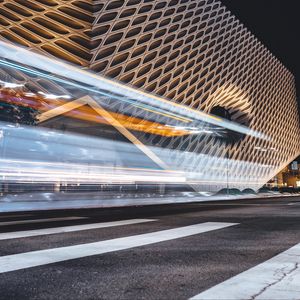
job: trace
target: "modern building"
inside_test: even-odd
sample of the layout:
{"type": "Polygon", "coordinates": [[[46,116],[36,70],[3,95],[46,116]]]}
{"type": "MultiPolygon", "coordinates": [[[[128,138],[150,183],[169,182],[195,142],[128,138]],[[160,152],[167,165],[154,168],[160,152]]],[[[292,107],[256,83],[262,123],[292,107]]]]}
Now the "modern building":
{"type": "Polygon", "coordinates": [[[297,190],[300,186],[300,166],[297,161],[293,161],[293,162],[280,171],[276,176],[269,181],[268,185],[269,187],[282,188],[285,190],[285,188],[297,188],[297,190]]]}
{"type": "MultiPolygon", "coordinates": [[[[18,50],[2,44],[0,75],[2,86],[1,103],[8,106],[30,109],[36,120],[34,130],[47,127],[69,135],[76,141],[78,150],[72,159],[61,154],[52,156],[46,150],[34,149],[32,155],[23,157],[26,161],[36,160],[40,161],[78,164],[79,170],[83,166],[114,166],[120,168],[156,169],[156,182],[184,182],[198,191],[217,191],[225,188],[258,189],[300,154],[300,133],[294,77],[268,49],[218,0],[70,0],[0,1],[0,40],[6,43],[22,46],[31,51],[20,50],[20,55],[16,54],[18,50]],[[83,146],[98,142],[100,137],[115,142],[116,148],[110,143],[107,157],[101,154],[101,142],[95,153],[83,146]],[[173,179],[161,173],[165,171],[175,172],[173,179]],[[46,72],[49,76],[39,74],[37,70],[46,72]],[[134,153],[129,161],[127,152],[134,153]],[[45,55],[44,60],[34,53],[45,55]],[[62,64],[60,60],[76,65],[62,64]],[[5,65],[3,61],[16,64],[5,65]],[[15,97],[23,100],[16,103],[15,97]],[[71,136],[80,133],[80,138],[71,136]],[[135,146],[127,149],[128,143],[135,146]],[[29,68],[26,72],[20,66],[29,68]],[[161,181],[161,176],[169,179],[161,181]]],[[[81,178],[72,175],[72,182],[81,183],[81,178]]],[[[21,159],[23,154],[14,152],[16,157],[10,157],[10,162],[17,157],[21,159]]],[[[93,183],[106,182],[95,175],[93,183]]],[[[137,183],[140,173],[130,183],[137,183]]],[[[22,109],[22,116],[30,123],[22,109]]],[[[148,182],[149,176],[140,182],[148,182]]]]}

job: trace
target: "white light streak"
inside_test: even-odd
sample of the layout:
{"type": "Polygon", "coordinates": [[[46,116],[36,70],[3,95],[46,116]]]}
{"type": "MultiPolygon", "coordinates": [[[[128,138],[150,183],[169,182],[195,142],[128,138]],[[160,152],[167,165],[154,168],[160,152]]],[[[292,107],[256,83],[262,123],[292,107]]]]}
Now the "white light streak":
{"type": "Polygon", "coordinates": [[[141,152],[137,152],[134,144],[69,133],[64,133],[40,127],[23,126],[22,132],[18,127],[5,123],[0,123],[1,128],[5,133],[5,151],[0,160],[0,175],[3,180],[10,182],[63,182],[75,184],[82,183],[93,183],[97,184],[114,183],[126,184],[145,183],[163,183],[178,184],[182,183],[200,185],[208,187],[215,187],[219,184],[219,189],[229,184],[233,187],[242,189],[246,186],[253,186],[253,189],[258,189],[266,180],[270,173],[274,171],[275,166],[251,163],[246,161],[230,160],[199,153],[185,152],[157,147],[148,147],[163,161],[174,170],[162,170],[154,165],[150,166],[148,157],[141,152]],[[235,174],[236,169],[245,169],[245,173],[235,174]],[[199,162],[193,168],[189,167],[193,161],[199,162]],[[35,151],[27,151],[30,149],[35,151]]]}
{"type": "MultiPolygon", "coordinates": [[[[256,137],[265,139],[269,139],[268,137],[261,133],[236,123],[225,120],[208,114],[201,111],[192,109],[186,106],[172,102],[157,96],[153,95],[106,78],[97,74],[83,70],[78,67],[34,53],[20,47],[0,41],[0,57],[14,61],[21,64],[25,61],[30,66],[78,82],[77,86],[82,89],[88,90],[87,85],[106,92],[106,96],[110,96],[111,92],[134,100],[134,102],[142,103],[146,105],[150,105],[167,111],[180,117],[181,116],[200,121],[205,122],[232,130],[238,132],[256,137]]],[[[1,61],[2,65],[6,63],[5,61],[1,61]]],[[[71,85],[75,85],[71,82],[67,83],[71,85]]],[[[104,92],[99,91],[97,92],[101,94],[104,92]]],[[[93,89],[94,94],[97,90],[93,89]]]]}
{"type": "Polygon", "coordinates": [[[25,86],[23,84],[19,84],[13,83],[2,81],[0,79],[0,85],[1,83],[2,87],[7,88],[14,88],[21,87],[25,86]]]}
{"type": "Polygon", "coordinates": [[[41,91],[39,91],[38,94],[42,95],[47,99],[71,99],[71,96],[69,95],[61,95],[47,94],[41,91]]]}

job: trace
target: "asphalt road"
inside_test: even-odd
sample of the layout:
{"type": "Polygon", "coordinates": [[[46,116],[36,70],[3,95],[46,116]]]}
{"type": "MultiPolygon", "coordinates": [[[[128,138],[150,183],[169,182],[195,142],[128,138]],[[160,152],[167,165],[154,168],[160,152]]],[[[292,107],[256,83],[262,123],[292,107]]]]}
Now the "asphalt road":
{"type": "MultiPolygon", "coordinates": [[[[300,243],[300,197],[287,197],[278,199],[236,201],[120,209],[97,209],[65,211],[13,213],[0,215],[0,299],[188,299],[202,293],[243,272],[249,270],[300,243]],[[92,223],[97,227],[89,229],[92,223]],[[215,229],[210,226],[221,227],[215,229]],[[46,251],[53,248],[53,252],[46,251]]],[[[286,299],[293,299],[300,291],[291,290],[285,293],[286,299]]],[[[237,293],[236,299],[267,299],[257,295],[249,298],[237,293]]],[[[237,292],[250,284],[246,281],[240,280],[237,292]]],[[[285,272],[278,281],[289,276],[298,266],[298,262],[295,268],[289,272],[285,272]]],[[[264,293],[268,286],[259,292],[264,293]]]]}

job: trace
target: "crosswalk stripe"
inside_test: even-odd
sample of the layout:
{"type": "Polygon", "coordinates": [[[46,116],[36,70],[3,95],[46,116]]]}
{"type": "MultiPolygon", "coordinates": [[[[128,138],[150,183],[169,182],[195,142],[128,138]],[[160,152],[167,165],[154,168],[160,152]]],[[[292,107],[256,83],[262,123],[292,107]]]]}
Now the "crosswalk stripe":
{"type": "Polygon", "coordinates": [[[35,223],[52,222],[65,221],[74,220],[87,219],[87,217],[60,217],[62,218],[57,218],[39,219],[22,220],[12,221],[0,222],[0,226],[15,225],[28,224],[35,223]]]}
{"type": "Polygon", "coordinates": [[[130,219],[132,220],[127,220],[107,222],[87,224],[81,225],[69,226],[50,228],[33,230],[23,231],[12,232],[0,233],[0,240],[14,239],[19,238],[38,236],[62,233],[72,232],[85,230],[98,229],[102,228],[119,226],[135,224],[144,223],[146,222],[157,221],[153,219],[130,219]]]}
{"type": "Polygon", "coordinates": [[[5,256],[0,257],[0,273],[18,270],[28,268],[75,259],[117,251],[128,249],[132,248],[171,240],[190,236],[214,230],[225,228],[230,226],[237,225],[237,223],[230,223],[209,222],[205,223],[149,233],[126,237],[91,243],[77,245],[50,249],[29,252],[5,256]]]}
{"type": "Polygon", "coordinates": [[[255,300],[264,299],[299,299],[300,293],[300,244],[297,245],[262,263],[225,281],[191,298],[190,300],[206,300],[210,299],[217,300],[228,300],[251,299],[255,300]]]}

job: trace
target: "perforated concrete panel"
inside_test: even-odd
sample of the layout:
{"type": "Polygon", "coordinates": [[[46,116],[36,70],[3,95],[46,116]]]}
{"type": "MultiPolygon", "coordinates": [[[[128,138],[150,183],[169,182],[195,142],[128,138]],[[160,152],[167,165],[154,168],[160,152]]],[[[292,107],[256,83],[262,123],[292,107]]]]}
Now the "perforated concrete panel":
{"type": "Polygon", "coordinates": [[[144,90],[195,109],[210,112],[216,106],[222,107],[230,112],[231,120],[265,134],[270,139],[259,139],[247,136],[230,145],[209,135],[181,136],[169,139],[135,133],[138,138],[147,145],[159,146],[163,149],[175,149],[187,152],[192,155],[176,154],[166,163],[171,164],[177,159],[176,167],[197,171],[204,170],[203,183],[209,185],[215,181],[220,183],[220,187],[224,187],[223,177],[230,177],[230,186],[239,188],[252,187],[259,187],[299,154],[299,124],[293,75],[218,1],[206,0],[131,0],[115,1],[99,0],[71,1],[55,0],[0,0],[0,34],[3,39],[35,49],[44,54],[57,57],[144,90]]]}

